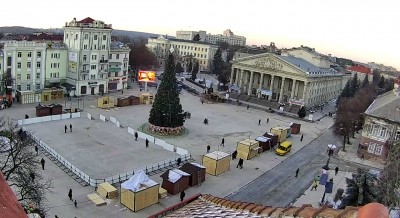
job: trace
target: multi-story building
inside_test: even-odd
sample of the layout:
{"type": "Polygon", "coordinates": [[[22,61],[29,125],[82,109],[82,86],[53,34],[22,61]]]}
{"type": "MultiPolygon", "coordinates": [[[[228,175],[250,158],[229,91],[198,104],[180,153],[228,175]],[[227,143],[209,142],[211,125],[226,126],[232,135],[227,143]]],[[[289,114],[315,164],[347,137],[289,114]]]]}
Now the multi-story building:
{"type": "Polygon", "coordinates": [[[393,141],[400,140],[400,106],[399,85],[395,83],[395,89],[379,96],[367,109],[364,114],[364,124],[360,141],[357,153],[358,156],[377,161],[385,160],[388,154],[388,148],[393,141]]]}
{"type": "Polygon", "coordinates": [[[45,67],[45,71],[44,84],[45,88],[58,87],[62,84],[66,83],[67,70],[68,50],[67,46],[63,43],[53,43],[47,45],[46,53],[45,58],[46,56],[45,62],[46,66],[45,67]]]}
{"type": "Polygon", "coordinates": [[[242,46],[246,45],[246,39],[244,36],[240,36],[236,35],[229,29],[227,29],[221,34],[213,35],[215,34],[206,34],[206,31],[177,31],[176,34],[176,38],[178,39],[189,40],[193,40],[194,36],[198,34],[199,34],[200,38],[200,41],[207,42],[213,44],[217,44],[220,42],[225,42],[231,45],[235,45],[242,46]]]}
{"type": "Polygon", "coordinates": [[[211,68],[212,61],[217,50],[219,46],[212,44],[208,43],[199,41],[195,41],[178,39],[166,39],[161,36],[157,38],[149,38],[147,46],[149,50],[155,54],[160,65],[163,66],[166,55],[172,47],[175,54],[182,58],[190,56],[192,60],[198,61],[200,70],[210,70],[211,68]]]}
{"type": "Polygon", "coordinates": [[[126,84],[128,80],[129,58],[130,49],[127,45],[117,41],[112,41],[110,48],[109,62],[108,75],[109,79],[108,84],[108,91],[119,90],[124,89],[126,84]]]}
{"type": "Polygon", "coordinates": [[[371,68],[375,70],[383,71],[392,72],[397,72],[397,69],[393,67],[389,66],[385,66],[385,65],[373,62],[369,62],[368,65],[371,68]]]}
{"type": "Polygon", "coordinates": [[[64,31],[64,42],[68,48],[68,52],[67,89],[74,91],[74,95],[78,96],[90,94],[96,94],[104,92],[108,92],[108,63],[110,51],[111,36],[112,26],[101,21],[88,17],[78,22],[75,17],[71,22],[65,24],[64,31]]]}
{"type": "Polygon", "coordinates": [[[236,59],[232,62],[232,68],[230,84],[236,86],[240,92],[251,96],[254,95],[259,98],[263,97],[269,100],[277,101],[282,103],[287,102],[292,104],[309,106],[318,105],[338,96],[343,87],[342,85],[343,81],[344,73],[331,68],[324,68],[318,67],[303,59],[291,56],[281,56],[269,53],[254,55],[236,59]]]}
{"type": "Polygon", "coordinates": [[[363,81],[366,74],[368,77],[368,81],[371,82],[372,82],[373,78],[373,70],[365,66],[361,65],[357,65],[355,66],[351,66],[347,67],[347,70],[353,75],[351,76],[357,75],[358,80],[363,81]]]}
{"type": "Polygon", "coordinates": [[[331,59],[330,55],[324,55],[320,53],[315,51],[315,48],[310,48],[306,46],[301,45],[301,47],[286,50],[282,51],[281,55],[284,56],[293,56],[299,58],[301,58],[314,65],[320,68],[326,68],[330,69],[331,65],[335,65],[335,64],[331,59]]]}
{"type": "Polygon", "coordinates": [[[0,95],[1,97],[3,93],[4,95],[5,90],[3,78],[4,76],[4,53],[2,48],[0,48],[0,95]]]}

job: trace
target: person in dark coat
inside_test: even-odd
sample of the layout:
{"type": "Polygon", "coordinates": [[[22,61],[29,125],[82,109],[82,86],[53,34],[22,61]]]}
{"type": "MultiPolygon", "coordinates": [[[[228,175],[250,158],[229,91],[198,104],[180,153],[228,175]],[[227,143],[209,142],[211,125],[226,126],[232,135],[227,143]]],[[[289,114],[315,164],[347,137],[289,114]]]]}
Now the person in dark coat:
{"type": "Polygon", "coordinates": [[[45,168],[45,160],[42,158],[40,162],[41,162],[42,168],[43,171],[45,168]]]}
{"type": "Polygon", "coordinates": [[[137,141],[138,135],[138,133],[136,131],[134,135],[135,137],[135,141],[137,141]]]}
{"type": "Polygon", "coordinates": [[[75,198],[74,202],[74,206],[77,207],[77,202],[75,198]]]}
{"type": "Polygon", "coordinates": [[[68,196],[71,201],[73,200],[72,197],[72,190],[71,187],[68,193],[68,196]]]}
{"type": "Polygon", "coordinates": [[[72,132],[72,124],[70,124],[69,128],[70,126],[70,132],[72,132]]]}
{"type": "Polygon", "coordinates": [[[183,159],[179,158],[177,160],[177,165],[180,166],[181,162],[183,161],[181,160],[183,159]]]}
{"type": "Polygon", "coordinates": [[[183,191],[181,191],[180,194],[180,198],[181,202],[184,200],[185,196],[185,192],[183,191]]]}
{"type": "Polygon", "coordinates": [[[38,156],[38,147],[39,146],[35,145],[35,151],[37,154],[38,156]]]}
{"type": "Polygon", "coordinates": [[[247,111],[249,109],[249,105],[247,105],[247,111]]]}
{"type": "Polygon", "coordinates": [[[236,159],[237,155],[237,150],[235,150],[232,154],[232,160],[236,159]]]}
{"type": "Polygon", "coordinates": [[[149,141],[146,137],[146,148],[150,147],[149,146],[149,141]]]}
{"type": "Polygon", "coordinates": [[[239,160],[236,168],[240,167],[242,170],[243,166],[243,163],[244,161],[241,157],[239,160]]]}
{"type": "Polygon", "coordinates": [[[303,139],[303,133],[300,139],[301,142],[303,139]]]}
{"type": "Polygon", "coordinates": [[[211,148],[210,145],[207,145],[207,153],[209,153],[211,148]]]}
{"type": "Polygon", "coordinates": [[[267,118],[267,123],[269,123],[269,118],[267,118]]]}
{"type": "Polygon", "coordinates": [[[335,175],[337,175],[339,170],[338,165],[335,169],[335,175]]]}
{"type": "Polygon", "coordinates": [[[66,124],[65,127],[65,133],[66,133],[68,128],[66,124]]]}
{"type": "Polygon", "coordinates": [[[299,168],[297,168],[295,175],[296,179],[298,176],[299,172],[299,168]]]}
{"type": "Polygon", "coordinates": [[[30,174],[29,174],[32,180],[33,183],[35,178],[35,173],[34,172],[30,172],[30,174]]]}
{"type": "Polygon", "coordinates": [[[259,126],[261,123],[261,119],[259,119],[258,124],[259,126]]]}
{"type": "Polygon", "coordinates": [[[221,145],[222,146],[224,147],[224,138],[222,138],[221,145]]]}

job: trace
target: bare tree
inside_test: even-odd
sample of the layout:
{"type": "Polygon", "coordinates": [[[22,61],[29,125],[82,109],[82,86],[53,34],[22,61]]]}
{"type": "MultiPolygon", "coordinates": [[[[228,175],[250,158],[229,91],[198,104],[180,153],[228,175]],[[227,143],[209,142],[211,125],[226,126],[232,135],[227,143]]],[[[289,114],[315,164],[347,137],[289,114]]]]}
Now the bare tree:
{"type": "Polygon", "coordinates": [[[14,125],[10,121],[6,122],[3,116],[0,120],[0,134],[3,140],[0,141],[0,168],[10,186],[13,187],[16,192],[18,200],[22,203],[27,204],[34,204],[37,208],[44,209],[45,192],[51,192],[52,185],[52,181],[44,179],[39,170],[39,161],[35,151],[34,152],[35,141],[28,136],[26,132],[14,125]]]}

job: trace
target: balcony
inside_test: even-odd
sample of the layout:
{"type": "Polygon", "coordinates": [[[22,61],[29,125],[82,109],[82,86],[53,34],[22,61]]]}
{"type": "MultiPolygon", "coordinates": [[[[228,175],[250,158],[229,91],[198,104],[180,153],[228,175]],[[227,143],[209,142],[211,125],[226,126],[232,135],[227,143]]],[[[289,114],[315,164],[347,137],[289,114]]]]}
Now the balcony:
{"type": "Polygon", "coordinates": [[[108,70],[108,72],[117,72],[121,71],[121,68],[119,67],[110,67],[108,70]]]}
{"type": "Polygon", "coordinates": [[[129,61],[129,59],[127,58],[123,58],[123,61],[129,61]]]}
{"type": "Polygon", "coordinates": [[[81,74],[89,74],[89,70],[83,70],[82,69],[81,74]]]}
{"type": "Polygon", "coordinates": [[[105,70],[101,70],[97,73],[102,74],[107,74],[107,72],[108,74],[107,69],[103,69],[105,70]]]}
{"type": "Polygon", "coordinates": [[[108,63],[108,60],[100,60],[100,63],[108,63]]]}

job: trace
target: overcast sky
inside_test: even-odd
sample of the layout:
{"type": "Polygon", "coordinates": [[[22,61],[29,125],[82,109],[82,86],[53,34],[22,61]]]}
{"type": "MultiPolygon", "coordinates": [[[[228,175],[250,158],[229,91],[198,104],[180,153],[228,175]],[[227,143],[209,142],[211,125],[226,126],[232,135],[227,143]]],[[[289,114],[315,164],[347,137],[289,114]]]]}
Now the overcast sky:
{"type": "Polygon", "coordinates": [[[340,57],[346,57],[357,61],[366,62],[372,61],[395,67],[400,70],[400,33],[398,9],[398,2],[394,0],[368,0],[364,1],[348,0],[323,1],[319,0],[250,0],[244,1],[222,0],[204,0],[198,1],[176,0],[156,0],[138,1],[130,0],[108,1],[80,0],[58,1],[43,0],[39,1],[20,0],[16,1],[2,1],[0,26],[24,26],[36,28],[60,28],[75,17],[79,20],[88,17],[103,21],[108,24],[112,24],[114,29],[119,29],[173,35],[179,30],[203,30],[213,34],[221,34],[226,29],[231,29],[234,34],[245,36],[249,45],[254,44],[260,45],[274,42],[278,48],[285,47],[297,47],[303,45],[311,47],[322,53],[340,57]]]}

